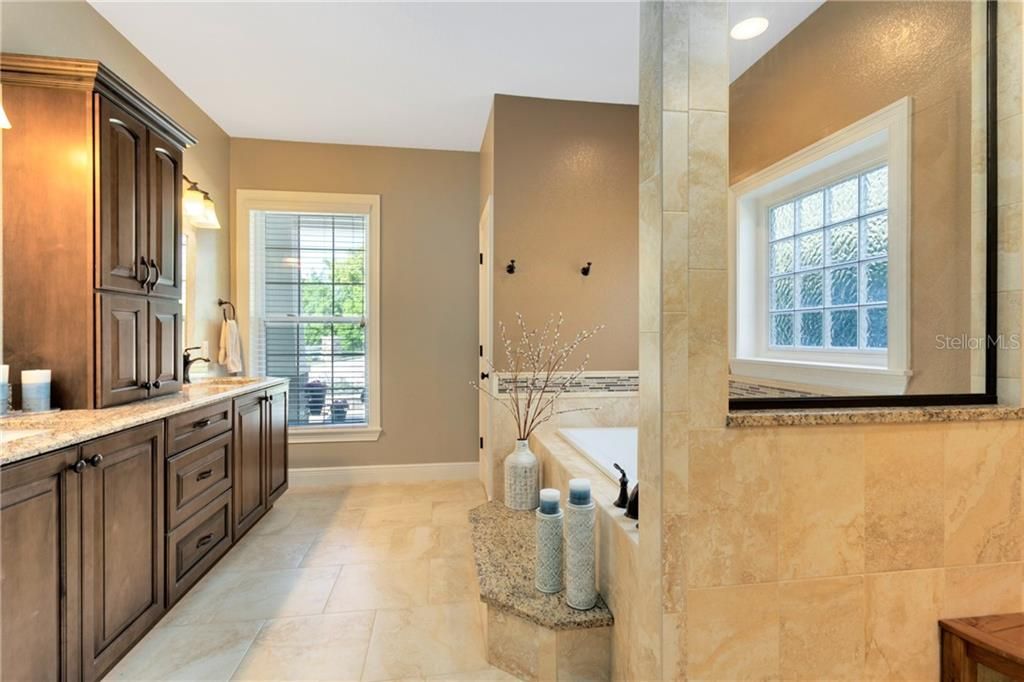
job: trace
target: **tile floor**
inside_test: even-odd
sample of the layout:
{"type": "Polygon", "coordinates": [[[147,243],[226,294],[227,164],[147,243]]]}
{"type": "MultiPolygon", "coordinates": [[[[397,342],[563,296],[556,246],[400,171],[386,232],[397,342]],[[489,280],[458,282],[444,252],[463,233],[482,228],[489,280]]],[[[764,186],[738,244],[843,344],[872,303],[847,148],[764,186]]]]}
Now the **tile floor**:
{"type": "Polygon", "coordinates": [[[485,500],[482,487],[474,481],[292,490],[220,561],[110,673],[109,680],[458,680],[516,680],[486,664],[467,511],[485,500]]]}

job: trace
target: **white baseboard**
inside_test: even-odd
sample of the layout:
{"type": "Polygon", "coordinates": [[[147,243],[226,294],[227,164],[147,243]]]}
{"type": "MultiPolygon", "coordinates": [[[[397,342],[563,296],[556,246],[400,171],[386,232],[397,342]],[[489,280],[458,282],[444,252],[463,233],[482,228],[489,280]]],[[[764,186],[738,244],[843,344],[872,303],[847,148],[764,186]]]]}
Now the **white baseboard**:
{"type": "Polygon", "coordinates": [[[450,480],[477,480],[479,476],[479,462],[466,462],[436,463],[397,465],[378,465],[301,468],[289,469],[289,484],[291,488],[309,487],[331,485],[354,485],[384,483],[396,483],[450,480]]]}

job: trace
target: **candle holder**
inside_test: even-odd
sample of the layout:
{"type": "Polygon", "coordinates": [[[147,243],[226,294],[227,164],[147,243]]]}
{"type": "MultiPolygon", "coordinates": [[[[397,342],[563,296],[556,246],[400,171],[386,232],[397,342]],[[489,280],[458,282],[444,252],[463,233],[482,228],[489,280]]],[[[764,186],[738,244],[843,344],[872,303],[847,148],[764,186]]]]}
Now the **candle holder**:
{"type": "Polygon", "coordinates": [[[555,489],[542,489],[540,493],[540,507],[536,513],[536,550],[537,556],[535,582],[536,589],[541,592],[552,594],[562,590],[562,561],[563,523],[564,513],[559,507],[559,491],[555,489]]]}
{"type": "Polygon", "coordinates": [[[597,601],[595,555],[595,540],[594,536],[596,508],[591,496],[589,480],[584,479],[573,479],[569,481],[570,501],[566,508],[566,601],[569,606],[578,610],[588,610],[594,607],[597,601]]]}

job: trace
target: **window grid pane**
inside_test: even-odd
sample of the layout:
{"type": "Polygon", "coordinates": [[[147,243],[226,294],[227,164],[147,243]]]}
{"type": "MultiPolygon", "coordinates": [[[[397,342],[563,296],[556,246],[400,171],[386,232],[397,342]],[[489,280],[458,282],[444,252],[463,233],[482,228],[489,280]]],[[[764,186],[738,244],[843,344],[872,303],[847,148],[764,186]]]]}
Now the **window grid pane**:
{"type": "Polygon", "coordinates": [[[269,376],[290,378],[289,425],[368,425],[368,413],[365,303],[367,274],[366,257],[368,215],[266,212],[265,216],[264,253],[264,304],[263,346],[265,350],[265,371],[269,376]]]}
{"type": "Polygon", "coordinates": [[[844,178],[771,207],[768,211],[769,345],[775,347],[794,347],[839,350],[885,350],[888,345],[888,168],[881,166],[844,178]],[[799,310],[795,315],[784,311],[799,310]]]}

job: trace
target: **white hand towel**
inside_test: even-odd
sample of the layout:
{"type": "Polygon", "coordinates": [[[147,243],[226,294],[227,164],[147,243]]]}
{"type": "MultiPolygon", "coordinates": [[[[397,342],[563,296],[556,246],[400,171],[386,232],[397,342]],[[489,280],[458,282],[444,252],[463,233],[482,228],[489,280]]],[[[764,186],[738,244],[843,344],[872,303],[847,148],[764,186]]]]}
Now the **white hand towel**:
{"type": "Polygon", "coordinates": [[[237,374],[243,372],[242,354],[239,331],[236,320],[227,320],[222,323],[220,339],[219,358],[219,363],[224,366],[228,374],[237,374]]]}

